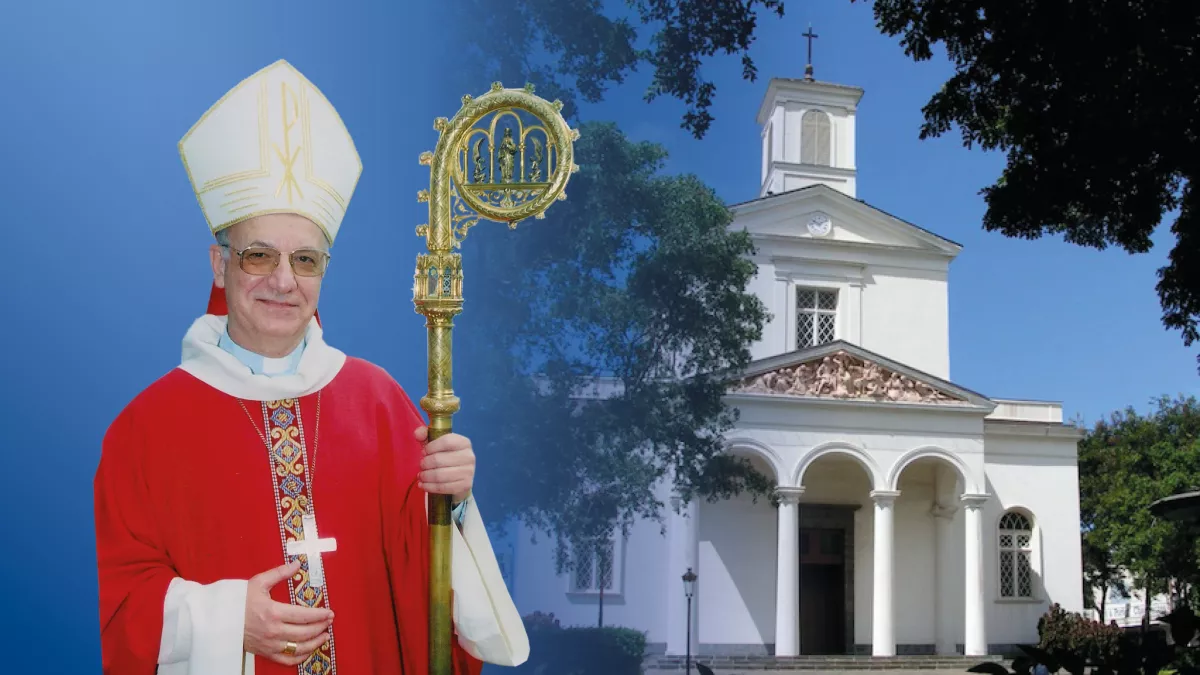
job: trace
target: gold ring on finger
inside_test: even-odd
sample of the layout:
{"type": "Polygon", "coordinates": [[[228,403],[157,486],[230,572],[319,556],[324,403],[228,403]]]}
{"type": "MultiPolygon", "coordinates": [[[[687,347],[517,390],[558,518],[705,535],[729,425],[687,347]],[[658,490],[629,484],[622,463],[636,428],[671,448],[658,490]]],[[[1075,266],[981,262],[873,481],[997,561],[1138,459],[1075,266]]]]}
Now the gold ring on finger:
{"type": "Polygon", "coordinates": [[[285,655],[291,656],[296,654],[298,649],[298,643],[288,641],[286,645],[282,652],[285,655]]]}

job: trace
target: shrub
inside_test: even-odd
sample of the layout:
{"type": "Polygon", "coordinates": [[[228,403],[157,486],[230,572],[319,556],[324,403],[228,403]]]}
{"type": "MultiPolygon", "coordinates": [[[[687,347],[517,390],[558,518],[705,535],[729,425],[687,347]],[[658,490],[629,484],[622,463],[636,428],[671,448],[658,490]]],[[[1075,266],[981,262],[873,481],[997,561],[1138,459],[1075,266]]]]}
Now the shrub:
{"type": "Polygon", "coordinates": [[[527,631],[537,631],[561,628],[559,620],[555,617],[553,613],[545,613],[536,611],[522,618],[527,631]]]}
{"type": "Polygon", "coordinates": [[[530,641],[530,656],[526,663],[516,669],[520,675],[640,675],[646,646],[645,633],[628,628],[614,627],[562,627],[559,620],[552,615],[536,612],[523,618],[530,641]]]}
{"type": "Polygon", "coordinates": [[[1063,652],[1073,654],[1092,664],[1115,663],[1121,658],[1124,633],[1120,628],[1065,611],[1060,605],[1054,604],[1038,622],[1039,647],[1051,653],[1063,652]]]}
{"type": "Polygon", "coordinates": [[[1162,631],[1125,633],[1115,626],[1109,626],[1066,612],[1056,604],[1038,621],[1039,646],[1017,645],[1024,655],[1013,659],[1011,669],[994,662],[984,662],[970,668],[968,672],[992,675],[1030,675],[1065,672],[1071,675],[1187,675],[1200,675],[1200,646],[1188,646],[1200,633],[1200,619],[1189,608],[1180,608],[1160,620],[1169,626],[1172,639],[1169,643],[1162,631]]]}

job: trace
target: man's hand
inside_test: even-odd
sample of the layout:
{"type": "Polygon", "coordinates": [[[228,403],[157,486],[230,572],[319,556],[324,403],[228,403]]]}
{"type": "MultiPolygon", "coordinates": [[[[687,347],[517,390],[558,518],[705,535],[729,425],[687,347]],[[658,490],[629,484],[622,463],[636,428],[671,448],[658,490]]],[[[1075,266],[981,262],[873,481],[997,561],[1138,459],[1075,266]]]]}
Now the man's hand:
{"type": "MultiPolygon", "coordinates": [[[[472,488],[475,465],[475,458],[469,439],[458,434],[450,433],[427,443],[420,467],[421,471],[418,477],[419,486],[428,493],[453,495],[453,502],[461,502],[469,496],[472,488]]],[[[414,433],[416,440],[424,443],[428,436],[428,428],[424,426],[417,428],[414,433]]]]}
{"type": "Polygon", "coordinates": [[[269,595],[272,588],[300,571],[302,565],[299,561],[267,571],[252,578],[248,581],[244,639],[244,650],[286,666],[297,666],[325,643],[328,638],[328,629],[333,620],[333,614],[330,610],[302,607],[275,602],[269,595]],[[294,654],[284,654],[289,642],[295,643],[297,648],[294,654]]]}

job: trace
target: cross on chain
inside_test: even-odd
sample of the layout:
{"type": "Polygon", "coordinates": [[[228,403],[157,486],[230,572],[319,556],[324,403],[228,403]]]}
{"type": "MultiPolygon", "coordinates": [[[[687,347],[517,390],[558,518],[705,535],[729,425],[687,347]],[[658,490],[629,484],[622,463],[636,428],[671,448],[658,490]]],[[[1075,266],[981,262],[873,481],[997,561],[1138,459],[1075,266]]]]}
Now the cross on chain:
{"type": "Polygon", "coordinates": [[[324,583],[323,568],[321,554],[336,551],[336,539],[319,539],[315,515],[307,514],[302,517],[304,540],[292,540],[287,542],[287,554],[293,557],[303,555],[307,556],[309,571],[309,585],[315,587],[322,587],[324,583]]]}

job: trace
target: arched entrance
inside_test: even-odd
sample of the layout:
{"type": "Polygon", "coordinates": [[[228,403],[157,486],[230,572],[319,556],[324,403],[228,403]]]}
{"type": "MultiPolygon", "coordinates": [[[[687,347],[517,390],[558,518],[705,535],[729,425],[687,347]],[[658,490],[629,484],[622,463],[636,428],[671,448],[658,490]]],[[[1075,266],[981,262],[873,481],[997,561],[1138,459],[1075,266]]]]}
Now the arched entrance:
{"type": "Polygon", "coordinates": [[[976,478],[959,456],[940,448],[918,448],[901,457],[889,471],[888,486],[895,496],[893,511],[892,569],[896,578],[891,599],[893,606],[905,607],[906,621],[895,623],[891,637],[901,651],[915,649],[953,656],[963,644],[967,655],[984,655],[987,649],[983,626],[981,512],[983,501],[976,478]]]}
{"type": "MultiPolygon", "coordinates": [[[[796,468],[795,481],[801,488],[795,498],[795,520],[798,533],[794,556],[783,547],[788,546],[783,532],[780,537],[780,593],[791,593],[784,575],[796,575],[795,600],[798,604],[795,629],[798,633],[796,654],[804,655],[850,654],[854,652],[861,615],[856,610],[869,587],[864,584],[861,570],[870,570],[861,562],[865,552],[859,542],[864,531],[862,521],[863,504],[870,504],[870,494],[881,479],[878,467],[869,455],[849,444],[828,444],[811,449],[796,468]]],[[[790,598],[780,597],[781,627],[789,632],[790,598]]],[[[783,506],[781,510],[780,528],[790,526],[783,506]]],[[[779,644],[788,645],[786,638],[779,644]]]]}

